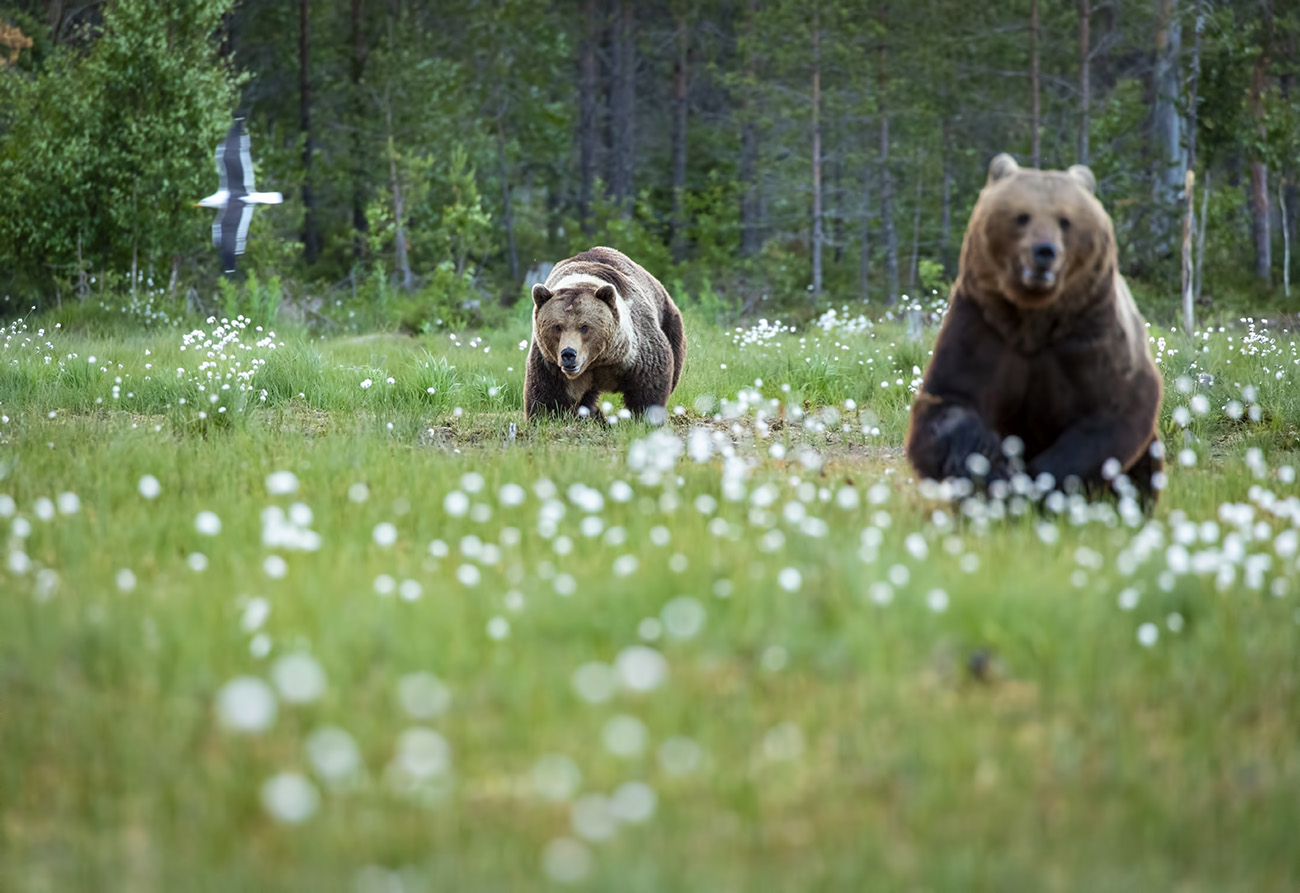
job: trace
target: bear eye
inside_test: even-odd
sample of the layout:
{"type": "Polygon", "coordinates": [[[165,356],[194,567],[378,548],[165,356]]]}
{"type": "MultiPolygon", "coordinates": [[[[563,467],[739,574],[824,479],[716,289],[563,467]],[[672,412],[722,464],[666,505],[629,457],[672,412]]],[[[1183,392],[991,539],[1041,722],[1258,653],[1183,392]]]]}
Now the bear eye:
{"type": "Polygon", "coordinates": [[[588,325],[582,325],[580,328],[580,332],[584,334],[587,333],[588,329],[588,325]]]}
{"type": "Polygon", "coordinates": [[[1021,213],[1016,218],[1016,222],[1018,226],[1026,226],[1030,220],[1030,215],[1027,213],[1021,213]]]}
{"type": "Polygon", "coordinates": [[[554,326],[554,331],[558,333],[562,332],[563,328],[562,326],[558,324],[554,326]]]}
{"type": "Polygon", "coordinates": [[[1068,218],[1063,217],[1059,219],[1059,225],[1062,231],[1067,231],[1070,227],[1071,223],[1068,218]]]}

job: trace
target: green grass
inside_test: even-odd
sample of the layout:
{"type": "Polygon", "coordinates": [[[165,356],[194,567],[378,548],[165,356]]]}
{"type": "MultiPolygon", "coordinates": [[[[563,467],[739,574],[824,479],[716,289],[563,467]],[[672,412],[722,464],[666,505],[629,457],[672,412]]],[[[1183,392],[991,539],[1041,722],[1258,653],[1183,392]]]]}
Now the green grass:
{"type": "Polygon", "coordinates": [[[1174,463],[1156,518],[1139,526],[1036,515],[981,522],[921,497],[899,454],[914,373],[928,355],[888,325],[857,333],[804,330],[759,342],[696,323],[667,433],[638,424],[522,423],[523,331],[321,339],[290,330],[270,348],[228,355],[266,358],[243,390],[215,391],[177,329],[0,335],[0,728],[0,890],[389,890],[499,889],[698,890],[1286,890],[1300,881],[1294,838],[1300,819],[1300,589],[1291,537],[1299,408],[1291,334],[1272,330],[1243,346],[1244,325],[1192,346],[1167,335],[1165,428],[1171,456],[1191,449],[1196,466],[1174,463]],[[242,734],[219,721],[218,692],[239,676],[273,681],[278,659],[310,653],[328,680],[320,698],[293,704],[281,694],[271,727],[242,734]],[[579,694],[574,671],[648,643],[668,662],[663,686],[592,702],[579,694]],[[414,787],[393,768],[402,734],[432,728],[450,745],[450,767],[414,787]],[[280,773],[300,773],[320,798],[303,823],[279,821],[262,802],[263,784],[280,773]],[[263,509],[308,505],[319,551],[263,545],[263,509]],[[357,772],[331,781],[306,749],[314,730],[344,728],[361,757],[357,772]],[[402,705],[401,679],[432,672],[451,693],[446,712],[420,719],[402,705]],[[656,807],[645,821],[609,821],[601,800],[631,781],[650,786],[656,807]],[[565,755],[581,773],[567,800],[542,797],[536,769],[547,755],[565,755]],[[645,746],[614,753],[606,742],[623,715],[644,726],[645,746]],[[269,494],[267,477],[292,470],[297,492],[269,494]],[[196,529],[200,511],[221,518],[216,536],[196,529]],[[161,483],[156,500],[137,489],[145,474],[161,483]],[[270,608],[260,625],[247,606],[259,598],[270,608]],[[383,523],[395,525],[395,543],[376,541],[383,523]],[[1138,642],[1144,623],[1159,632],[1152,646],[1138,642]]]}

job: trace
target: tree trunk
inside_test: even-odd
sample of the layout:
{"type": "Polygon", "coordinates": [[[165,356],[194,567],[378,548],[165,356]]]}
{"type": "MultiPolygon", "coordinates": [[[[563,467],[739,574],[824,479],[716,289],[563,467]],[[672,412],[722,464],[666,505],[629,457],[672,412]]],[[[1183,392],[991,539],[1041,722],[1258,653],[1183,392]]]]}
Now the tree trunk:
{"type": "Polygon", "coordinates": [[[909,261],[909,274],[908,293],[914,301],[917,300],[916,287],[919,259],[919,241],[922,203],[923,175],[919,152],[914,155],[914,166],[916,173],[916,189],[915,194],[911,257],[909,261]]]}
{"type": "MultiPolygon", "coordinates": [[[[496,137],[499,177],[501,182],[503,205],[503,222],[507,243],[507,254],[511,280],[516,286],[520,280],[520,273],[514,226],[514,220],[507,159],[504,123],[505,110],[503,106],[498,111],[496,126],[496,137]]],[[[508,304],[513,304],[519,293],[517,288],[513,287],[505,292],[508,304]]]]}
{"type": "Polygon", "coordinates": [[[1031,42],[1030,72],[1031,102],[1031,146],[1032,164],[1034,168],[1041,168],[1041,133],[1039,50],[1040,37],[1039,32],[1039,0],[1031,0],[1030,38],[1031,42]]]}
{"type": "Polygon", "coordinates": [[[395,146],[392,126],[392,104],[390,96],[386,112],[388,154],[390,171],[390,188],[392,195],[395,228],[394,241],[396,267],[404,289],[411,292],[414,284],[408,256],[403,189],[399,172],[398,157],[395,146]]]}
{"type": "Polygon", "coordinates": [[[62,22],[64,6],[64,0],[46,0],[45,7],[45,13],[46,23],[51,32],[51,38],[54,43],[57,43],[58,36],[57,32],[62,22]]]}
{"type": "MultiPolygon", "coordinates": [[[[1294,236],[1297,231],[1298,210],[1300,210],[1300,190],[1294,182],[1288,182],[1283,191],[1283,205],[1280,209],[1283,215],[1287,232],[1294,236]]],[[[1286,273],[1289,275],[1289,259],[1286,273]]],[[[1292,177],[1296,174],[1293,166],[1292,177]]]]}
{"type": "Polygon", "coordinates": [[[864,154],[861,189],[862,199],[859,263],[859,287],[861,299],[865,302],[870,300],[869,279],[870,255],[869,244],[870,222],[870,201],[869,190],[871,179],[870,162],[864,154]]]}
{"type": "MultiPolygon", "coordinates": [[[[1300,204],[1300,190],[1296,182],[1296,158],[1283,159],[1284,167],[1277,171],[1278,179],[1284,183],[1279,192],[1279,208],[1284,237],[1284,262],[1283,266],[1284,286],[1289,290],[1290,266],[1290,239],[1296,233],[1297,209],[1300,204]]],[[[1278,79],[1280,91],[1284,102],[1291,102],[1296,70],[1292,68],[1283,72],[1278,79]]],[[[1300,48],[1300,36],[1292,29],[1283,51],[1287,58],[1295,59],[1300,48]]]]}
{"type": "MultiPolygon", "coordinates": [[[[1284,206],[1281,210],[1284,216],[1288,231],[1293,236],[1297,233],[1298,212],[1300,212],[1300,190],[1294,182],[1288,182],[1283,193],[1283,202],[1284,206]]],[[[1295,172],[1294,167],[1292,176],[1295,172]]]]}
{"type": "Polygon", "coordinates": [[[312,184],[312,165],[314,150],[311,125],[310,66],[309,41],[309,0],[299,0],[299,57],[300,129],[304,137],[303,158],[304,175],[302,189],[302,199],[304,207],[304,225],[303,232],[304,258],[308,264],[314,263],[319,257],[321,247],[317,219],[317,213],[312,184]]]}
{"type": "Polygon", "coordinates": [[[687,228],[685,204],[687,181],[687,131],[689,107],[689,50],[690,46],[688,23],[689,6],[681,6],[677,8],[675,28],[676,57],[674,66],[672,154],[673,158],[672,181],[672,245],[674,262],[681,263],[685,260],[687,251],[687,228]]]}
{"type": "Polygon", "coordinates": [[[614,39],[614,100],[610,107],[613,121],[613,168],[612,197],[625,218],[632,216],[635,197],[633,179],[635,164],[634,126],[635,118],[635,89],[636,43],[635,0],[621,0],[618,5],[614,39]]]}
{"type": "Polygon", "coordinates": [[[742,112],[739,175],[741,186],[740,224],[741,228],[741,254],[745,257],[752,257],[758,253],[761,242],[759,223],[760,213],[757,174],[758,139],[756,131],[754,94],[756,87],[758,50],[756,42],[755,27],[759,0],[748,0],[746,7],[744,61],[745,66],[744,95],[742,112]]]}
{"type": "MultiPolygon", "coordinates": [[[[844,198],[844,160],[832,153],[832,157],[823,162],[823,171],[827,178],[822,188],[822,232],[826,237],[826,244],[833,249],[830,262],[838,266],[844,262],[844,213],[841,208],[844,198]]],[[[828,136],[823,133],[823,144],[835,144],[835,130],[832,126],[831,132],[828,136]]],[[[823,151],[823,158],[828,154],[823,151]]]]}
{"type": "Polygon", "coordinates": [[[739,175],[741,182],[741,256],[752,257],[757,254],[761,246],[761,235],[759,225],[761,213],[756,172],[757,164],[757,135],[753,120],[746,120],[742,125],[739,175]]]}
{"type": "Polygon", "coordinates": [[[366,156],[363,139],[363,123],[367,117],[362,91],[362,82],[367,55],[362,10],[363,0],[351,0],[351,16],[350,20],[352,49],[350,72],[352,108],[352,188],[353,255],[356,260],[362,258],[366,252],[369,231],[366,209],[368,198],[366,156]]]}
{"type": "Polygon", "coordinates": [[[1283,243],[1283,275],[1284,297],[1289,299],[1289,290],[1290,278],[1289,274],[1290,256],[1290,228],[1288,223],[1286,198],[1284,188],[1279,184],[1278,194],[1283,243]]]}
{"type": "Polygon", "coordinates": [[[589,236],[593,231],[592,210],[597,164],[597,145],[598,81],[597,48],[600,37],[600,17],[598,0],[583,0],[584,38],[580,50],[579,107],[579,134],[580,182],[578,204],[580,222],[583,233],[589,236]]]}
{"type": "Polygon", "coordinates": [[[814,304],[819,300],[822,289],[823,242],[821,137],[820,110],[821,97],[820,90],[820,26],[819,5],[817,0],[813,0],[812,21],[812,150],[812,300],[814,304]]]}
{"type": "Polygon", "coordinates": [[[951,122],[945,118],[942,127],[941,149],[942,153],[942,189],[939,246],[939,257],[945,276],[951,276],[953,272],[950,244],[951,232],[951,191],[952,181],[951,158],[951,122]]]}
{"type": "Polygon", "coordinates": [[[604,158],[604,182],[606,199],[612,200],[614,196],[614,184],[618,177],[619,160],[616,153],[618,138],[616,134],[618,123],[619,89],[618,72],[620,65],[621,48],[619,42],[618,15],[619,0],[606,0],[602,32],[603,51],[600,55],[602,76],[600,80],[602,93],[604,97],[604,142],[602,147],[604,158]]]}
{"type": "Polygon", "coordinates": [[[1252,237],[1255,253],[1255,275],[1258,280],[1266,284],[1271,283],[1271,235],[1270,204],[1268,190],[1268,166],[1262,161],[1252,161],[1250,173],[1250,208],[1252,220],[1252,237]]]}
{"type": "Polygon", "coordinates": [[[1183,120],[1178,107],[1182,92],[1178,61],[1181,48],[1181,23],[1173,8],[1173,0],[1157,0],[1156,64],[1154,76],[1153,145],[1156,153],[1155,188],[1156,200],[1153,221],[1158,246],[1162,252],[1172,252],[1172,223],[1184,186],[1187,167],[1182,128],[1183,120]]]}
{"type": "Polygon", "coordinates": [[[1198,130],[1198,92],[1201,69],[1201,47],[1205,24],[1204,0],[1196,0],[1195,9],[1194,39],[1188,90],[1186,130],[1186,165],[1188,170],[1195,170],[1197,162],[1196,154],[1198,130]]]}
{"type": "Polygon", "coordinates": [[[1091,38],[1090,34],[1091,14],[1090,0],[1078,0],[1079,18],[1080,109],[1080,122],[1078,151],[1079,155],[1078,164],[1088,165],[1090,154],[1090,115],[1091,93],[1091,38]]]}
{"type": "Polygon", "coordinates": [[[1186,171],[1184,192],[1185,198],[1185,210],[1183,224],[1182,249],[1182,296],[1183,322],[1185,333],[1190,336],[1194,329],[1194,316],[1195,282],[1192,249],[1194,226],[1194,173],[1190,168],[1186,171]]]}
{"type": "MultiPolygon", "coordinates": [[[[1268,186],[1268,169],[1264,160],[1257,157],[1251,161],[1250,178],[1250,208],[1252,220],[1252,235],[1255,252],[1255,274],[1257,279],[1266,284],[1271,283],[1271,253],[1270,204],[1268,186]]],[[[1268,55],[1272,28],[1271,11],[1265,2],[1265,38],[1253,68],[1249,94],[1249,108],[1255,123],[1255,135],[1262,145],[1267,135],[1264,113],[1264,95],[1267,89],[1268,55]]]]}
{"type": "Polygon", "coordinates": [[[898,245],[893,215],[893,180],[889,165],[889,124],[888,117],[882,114],[880,124],[880,209],[882,236],[884,241],[887,300],[888,305],[892,306],[897,302],[900,291],[898,245]]]}
{"type": "MultiPolygon", "coordinates": [[[[828,186],[823,190],[824,196],[831,196],[829,212],[824,208],[823,217],[829,220],[830,232],[827,241],[833,248],[833,262],[837,267],[843,262],[845,249],[845,216],[842,209],[843,201],[843,159],[837,156],[830,161],[829,175],[830,181],[828,186]]],[[[829,141],[834,145],[835,137],[833,132],[829,141]]]]}
{"type": "Polygon", "coordinates": [[[1203,193],[1199,224],[1197,228],[1197,242],[1195,256],[1194,289],[1195,295],[1198,299],[1202,295],[1203,283],[1202,275],[1210,188],[1210,170],[1206,169],[1204,178],[1203,193]]]}
{"type": "MultiPolygon", "coordinates": [[[[173,254],[168,289],[169,298],[175,298],[179,280],[179,273],[181,258],[179,254],[173,254]]],[[[81,276],[79,284],[79,295],[84,299],[88,289],[85,279],[85,271],[81,268],[81,276]]],[[[79,243],[79,254],[80,252],[80,241],[79,243]]]]}
{"type": "MultiPolygon", "coordinates": [[[[898,245],[893,216],[893,184],[889,161],[890,153],[889,120],[887,94],[888,85],[887,46],[883,37],[878,51],[877,100],[879,124],[880,213],[885,252],[887,302],[890,307],[897,303],[900,288],[899,274],[898,245]]],[[[886,10],[883,6],[880,12],[881,33],[886,36],[886,10]]]]}
{"type": "MultiPolygon", "coordinates": [[[[88,273],[83,254],[83,237],[79,231],[77,244],[78,272],[78,299],[83,302],[90,293],[88,273]]],[[[179,255],[173,255],[173,271],[172,280],[169,290],[170,295],[174,298],[176,280],[179,268],[179,255]]]]}
{"type": "Polygon", "coordinates": [[[1116,67],[1113,63],[1112,50],[1120,41],[1116,19],[1116,3],[1104,2],[1091,8],[1092,18],[1090,25],[1090,42],[1095,43],[1091,53],[1092,59],[1090,66],[1092,81],[1091,86],[1099,89],[1089,91],[1105,96],[1114,88],[1117,78],[1115,73],[1116,67]],[[1100,39],[1091,42],[1091,34],[1094,30],[1100,34],[1100,39]]]}

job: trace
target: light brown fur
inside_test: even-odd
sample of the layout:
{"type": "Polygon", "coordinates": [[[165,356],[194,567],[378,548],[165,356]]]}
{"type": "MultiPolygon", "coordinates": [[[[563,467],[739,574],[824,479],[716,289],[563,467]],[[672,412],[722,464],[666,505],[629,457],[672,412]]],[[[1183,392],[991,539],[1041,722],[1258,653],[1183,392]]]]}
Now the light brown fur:
{"type": "Polygon", "coordinates": [[[1025,469],[1032,475],[1050,473],[1059,484],[1072,476],[1092,490],[1104,490],[1103,464],[1115,458],[1148,506],[1156,499],[1151,477],[1163,467],[1155,426],[1161,398],[1161,380],[1148,349],[1145,324],[1118,269],[1113,224],[1093,192],[1096,184],[1089,169],[1077,165],[1064,172],[1023,169],[1006,155],[993,159],[987,182],[969,222],[948,312],[914,407],[907,442],[907,453],[919,475],[937,479],[968,476],[971,453],[988,459],[988,479],[1005,478],[1013,468],[1001,447],[1011,434],[1023,441],[1025,469]]]}

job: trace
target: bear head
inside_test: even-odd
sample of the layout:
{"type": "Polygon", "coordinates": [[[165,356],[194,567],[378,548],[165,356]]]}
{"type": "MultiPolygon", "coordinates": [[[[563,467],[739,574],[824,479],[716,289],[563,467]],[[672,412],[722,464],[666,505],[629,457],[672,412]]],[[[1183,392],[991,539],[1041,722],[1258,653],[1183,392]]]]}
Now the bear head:
{"type": "Polygon", "coordinates": [[[1089,168],[1078,164],[1063,172],[1021,168],[1010,155],[1000,154],[991,161],[987,181],[973,210],[962,253],[962,273],[973,276],[976,287],[984,294],[996,294],[1022,308],[1039,308],[1055,303],[1064,296],[1092,295],[1114,266],[1115,240],[1111,219],[1095,195],[1096,181],[1089,168]]]}
{"type": "Polygon", "coordinates": [[[553,291],[541,283],[534,285],[532,292],[534,303],[534,338],[545,358],[558,366],[569,379],[575,378],[599,361],[614,345],[620,326],[619,298],[614,286],[593,280],[581,281],[553,291]]]}

